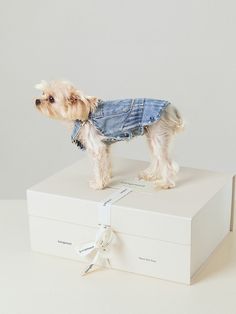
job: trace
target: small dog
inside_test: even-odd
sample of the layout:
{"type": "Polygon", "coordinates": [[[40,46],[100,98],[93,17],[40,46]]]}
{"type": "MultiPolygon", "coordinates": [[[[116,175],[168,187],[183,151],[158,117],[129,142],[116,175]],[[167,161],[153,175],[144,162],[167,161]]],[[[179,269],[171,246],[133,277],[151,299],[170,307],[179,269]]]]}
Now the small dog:
{"type": "Polygon", "coordinates": [[[184,122],[178,110],[171,104],[168,101],[144,98],[105,101],[93,96],[86,96],[67,81],[53,81],[49,83],[42,81],[34,87],[42,91],[42,97],[36,99],[35,103],[38,110],[45,115],[51,118],[62,120],[68,122],[72,131],[72,142],[76,143],[82,150],[86,149],[93,160],[94,170],[94,178],[90,183],[90,187],[97,189],[102,189],[108,186],[111,176],[111,162],[109,156],[111,144],[121,140],[128,140],[135,136],[141,135],[145,134],[151,151],[152,159],[148,168],[140,172],[138,176],[141,179],[153,181],[155,185],[161,188],[167,189],[175,187],[175,177],[179,169],[178,165],[170,157],[169,151],[171,140],[174,134],[184,129],[184,122]]]}

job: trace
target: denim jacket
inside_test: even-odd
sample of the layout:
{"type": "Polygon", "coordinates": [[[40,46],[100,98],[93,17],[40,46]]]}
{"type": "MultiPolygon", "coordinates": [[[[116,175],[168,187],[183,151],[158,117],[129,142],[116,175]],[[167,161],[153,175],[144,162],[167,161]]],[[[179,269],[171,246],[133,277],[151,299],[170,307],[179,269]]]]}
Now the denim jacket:
{"type": "MultiPolygon", "coordinates": [[[[144,134],[144,127],[152,124],[160,119],[162,113],[170,102],[163,100],[144,98],[138,98],[134,99],[128,99],[105,101],[99,99],[98,104],[93,112],[90,112],[89,117],[88,117],[90,121],[104,138],[103,141],[109,144],[123,140],[128,140],[135,136],[144,134]]],[[[79,120],[74,120],[74,127],[71,136],[72,142],[77,144],[82,150],[86,149],[78,139],[78,135],[83,122],[79,120]]]]}

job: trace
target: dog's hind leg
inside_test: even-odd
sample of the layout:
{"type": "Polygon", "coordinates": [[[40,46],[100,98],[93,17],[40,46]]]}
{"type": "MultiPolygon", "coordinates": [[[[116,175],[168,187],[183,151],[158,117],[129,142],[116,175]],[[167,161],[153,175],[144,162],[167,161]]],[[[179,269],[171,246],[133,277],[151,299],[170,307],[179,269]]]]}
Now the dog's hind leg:
{"type": "Polygon", "coordinates": [[[151,132],[149,126],[146,130],[146,136],[148,144],[151,154],[151,160],[150,164],[145,170],[141,171],[138,175],[139,179],[143,179],[147,181],[153,181],[158,179],[159,178],[158,169],[159,164],[160,146],[158,150],[158,145],[152,135],[152,130],[151,132]]]}
{"type": "Polygon", "coordinates": [[[165,189],[169,188],[173,188],[175,185],[174,177],[178,171],[178,166],[175,162],[171,160],[169,152],[170,147],[170,143],[174,133],[172,129],[167,125],[165,120],[161,120],[148,127],[146,134],[149,145],[152,155],[152,160],[149,167],[145,170],[140,173],[139,178],[155,181],[155,185],[165,189]]]}
{"type": "Polygon", "coordinates": [[[172,135],[170,134],[160,134],[162,135],[157,135],[158,148],[160,147],[159,163],[158,172],[158,177],[156,181],[155,179],[155,185],[164,189],[167,189],[175,187],[175,176],[178,171],[178,166],[175,162],[171,160],[169,153],[169,147],[172,135]]]}

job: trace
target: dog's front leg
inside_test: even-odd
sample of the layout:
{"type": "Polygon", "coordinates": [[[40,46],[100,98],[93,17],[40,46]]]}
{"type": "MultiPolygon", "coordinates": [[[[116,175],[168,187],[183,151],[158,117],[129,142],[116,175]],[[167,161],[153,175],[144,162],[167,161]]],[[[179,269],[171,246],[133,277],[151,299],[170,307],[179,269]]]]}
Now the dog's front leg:
{"type": "Polygon", "coordinates": [[[112,176],[112,166],[110,152],[111,149],[109,144],[107,145],[106,146],[106,159],[107,159],[106,163],[107,169],[107,173],[109,177],[109,180],[112,176]]]}
{"type": "Polygon", "coordinates": [[[107,161],[108,163],[107,155],[107,151],[106,144],[98,149],[98,151],[94,152],[90,152],[90,155],[92,158],[93,165],[94,179],[90,181],[90,186],[94,189],[102,189],[106,187],[108,185],[110,177],[108,170],[108,168],[107,161]]]}

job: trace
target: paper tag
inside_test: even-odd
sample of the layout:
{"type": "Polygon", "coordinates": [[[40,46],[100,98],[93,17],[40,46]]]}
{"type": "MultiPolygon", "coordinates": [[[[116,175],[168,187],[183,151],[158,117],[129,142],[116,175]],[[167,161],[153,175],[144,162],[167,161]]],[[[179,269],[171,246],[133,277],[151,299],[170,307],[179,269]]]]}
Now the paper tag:
{"type": "Polygon", "coordinates": [[[153,186],[152,182],[148,182],[142,179],[139,179],[135,177],[125,177],[123,178],[117,182],[110,185],[109,188],[114,189],[119,189],[122,187],[128,187],[132,189],[132,191],[137,192],[147,193],[149,194],[153,192],[153,186]]]}

